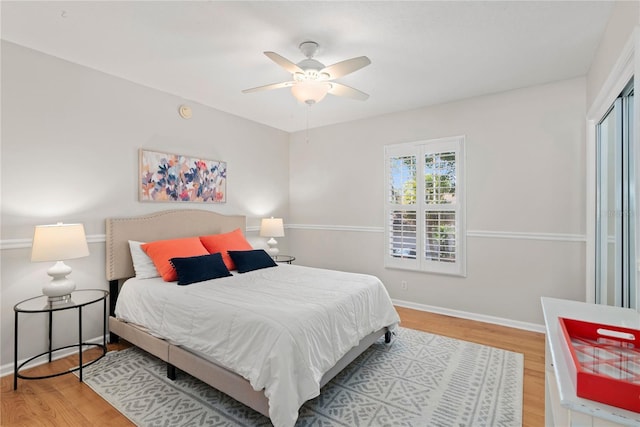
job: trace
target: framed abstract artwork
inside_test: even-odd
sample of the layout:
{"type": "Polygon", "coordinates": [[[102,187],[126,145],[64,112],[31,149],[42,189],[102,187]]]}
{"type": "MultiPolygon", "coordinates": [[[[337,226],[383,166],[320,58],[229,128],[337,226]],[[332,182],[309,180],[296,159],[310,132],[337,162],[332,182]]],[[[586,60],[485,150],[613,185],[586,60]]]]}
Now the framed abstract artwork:
{"type": "Polygon", "coordinates": [[[139,201],[222,203],[226,203],[226,184],[227,166],[226,162],[215,160],[209,160],[174,154],[139,149],[139,201]]]}

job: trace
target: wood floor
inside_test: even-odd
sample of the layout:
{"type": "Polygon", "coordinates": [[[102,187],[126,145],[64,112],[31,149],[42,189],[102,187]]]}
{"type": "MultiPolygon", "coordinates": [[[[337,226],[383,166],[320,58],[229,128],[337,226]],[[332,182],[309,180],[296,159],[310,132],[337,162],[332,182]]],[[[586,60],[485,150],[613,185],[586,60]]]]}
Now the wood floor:
{"type": "MultiPolygon", "coordinates": [[[[73,375],[66,375],[44,380],[18,380],[18,390],[13,391],[13,375],[8,375],[1,379],[0,397],[1,401],[0,426],[129,426],[134,425],[73,375]]],[[[523,425],[529,427],[544,426],[544,359],[545,351],[543,334],[515,329],[484,323],[397,307],[402,321],[402,326],[513,351],[524,353],[524,380],[523,425]]],[[[70,357],[52,363],[34,368],[28,373],[32,375],[43,375],[52,370],[68,369],[77,366],[77,357],[70,357]]],[[[127,347],[125,343],[115,346],[109,345],[109,350],[118,350],[127,347]]]]}

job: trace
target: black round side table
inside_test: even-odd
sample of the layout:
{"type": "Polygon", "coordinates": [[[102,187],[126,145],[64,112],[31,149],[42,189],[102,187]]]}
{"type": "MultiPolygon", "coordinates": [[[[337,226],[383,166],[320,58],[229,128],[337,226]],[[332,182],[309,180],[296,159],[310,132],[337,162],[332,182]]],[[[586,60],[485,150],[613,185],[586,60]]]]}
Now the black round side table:
{"type": "Polygon", "coordinates": [[[62,302],[50,302],[47,296],[43,295],[22,301],[14,306],[15,318],[14,343],[14,380],[13,389],[16,390],[18,378],[29,380],[49,378],[79,371],[79,381],[82,382],[82,369],[94,363],[105,355],[107,351],[106,335],[107,331],[106,302],[109,292],[104,290],[92,289],[73,291],[69,300],[62,302]],[[19,314],[32,314],[34,313],[48,313],[48,351],[36,355],[19,364],[18,359],[19,328],[18,326],[19,314]],[[20,374],[20,370],[31,361],[48,354],[48,361],[52,362],[52,353],[61,350],[74,347],[78,347],[79,367],[43,376],[31,376],[20,374]],[[78,343],[52,349],[53,313],[59,311],[77,309],[78,321],[78,343]],[[82,333],[82,308],[98,302],[103,301],[103,344],[83,342],[82,333]],[[97,347],[102,349],[102,354],[90,362],[83,364],[83,347],[97,347]]]}

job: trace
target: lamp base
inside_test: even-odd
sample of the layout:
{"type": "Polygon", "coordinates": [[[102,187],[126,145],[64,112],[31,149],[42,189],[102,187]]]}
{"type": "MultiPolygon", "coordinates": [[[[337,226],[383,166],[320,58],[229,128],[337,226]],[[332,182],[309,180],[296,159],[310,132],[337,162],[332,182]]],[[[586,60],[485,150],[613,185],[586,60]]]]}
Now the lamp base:
{"type": "Polygon", "coordinates": [[[44,285],[42,289],[43,294],[49,297],[49,302],[64,302],[70,300],[72,291],[75,290],[75,285],[74,281],[65,277],[73,270],[62,261],[58,261],[55,265],[50,268],[46,273],[53,278],[50,282],[44,285]]]}
{"type": "Polygon", "coordinates": [[[71,302],[71,294],[65,294],[67,295],[57,296],[49,296],[48,299],[48,303],[51,305],[59,305],[66,304],[70,302],[71,302]]]}
{"type": "Polygon", "coordinates": [[[272,236],[267,242],[269,248],[266,250],[269,255],[273,258],[274,258],[279,254],[279,250],[277,247],[277,242],[272,236]]]}

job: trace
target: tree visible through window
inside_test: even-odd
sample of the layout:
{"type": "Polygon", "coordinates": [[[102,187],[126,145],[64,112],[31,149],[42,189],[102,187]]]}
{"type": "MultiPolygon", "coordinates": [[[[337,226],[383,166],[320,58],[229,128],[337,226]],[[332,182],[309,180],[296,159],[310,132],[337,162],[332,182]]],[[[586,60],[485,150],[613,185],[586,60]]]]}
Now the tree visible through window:
{"type": "Polygon", "coordinates": [[[464,215],[461,182],[463,162],[463,137],[385,146],[385,155],[387,175],[386,199],[387,234],[386,265],[390,267],[406,268],[454,274],[465,275],[464,228],[464,215]]]}

